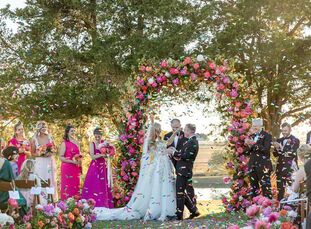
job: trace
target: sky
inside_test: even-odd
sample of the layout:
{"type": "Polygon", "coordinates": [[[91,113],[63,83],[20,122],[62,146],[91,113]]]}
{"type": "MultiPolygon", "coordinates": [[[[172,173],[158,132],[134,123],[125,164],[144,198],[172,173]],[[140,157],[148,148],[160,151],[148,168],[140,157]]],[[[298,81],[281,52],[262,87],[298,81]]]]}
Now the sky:
{"type": "MultiPolygon", "coordinates": [[[[177,102],[171,106],[167,107],[166,105],[162,104],[159,110],[159,116],[158,121],[162,124],[162,129],[167,131],[170,130],[170,120],[173,118],[179,118],[184,126],[187,123],[192,123],[196,124],[197,128],[197,132],[207,134],[212,133],[212,139],[217,139],[221,131],[220,125],[222,120],[219,114],[212,109],[211,104],[208,111],[206,111],[206,105],[202,104],[197,105],[190,103],[181,103],[177,102]]],[[[10,4],[12,9],[17,8],[21,8],[25,6],[25,0],[0,0],[0,8],[4,7],[8,4],[10,4]]],[[[293,128],[293,132],[297,135],[304,139],[304,137],[310,128],[306,123],[293,128]]],[[[13,31],[17,31],[17,25],[10,21],[9,20],[8,24],[13,31]]],[[[305,31],[305,35],[311,35],[311,29],[305,31]]]]}

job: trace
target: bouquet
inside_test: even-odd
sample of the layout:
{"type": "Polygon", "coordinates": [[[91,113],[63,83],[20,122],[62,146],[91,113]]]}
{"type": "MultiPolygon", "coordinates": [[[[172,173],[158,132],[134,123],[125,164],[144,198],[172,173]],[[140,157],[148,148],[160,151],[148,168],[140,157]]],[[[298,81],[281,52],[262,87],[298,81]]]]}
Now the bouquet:
{"type": "Polygon", "coordinates": [[[52,142],[50,142],[46,144],[41,146],[37,149],[39,155],[44,156],[49,156],[52,152],[54,145],[52,142]]]}
{"type": "Polygon", "coordinates": [[[115,147],[112,145],[111,145],[106,141],[100,144],[99,145],[99,149],[102,154],[112,157],[115,155],[116,151],[115,147]]]}
{"type": "Polygon", "coordinates": [[[80,167],[80,172],[82,175],[82,162],[83,156],[80,154],[76,154],[75,156],[74,154],[73,160],[77,162],[78,162],[78,166],[80,167]]]}
{"type": "Polygon", "coordinates": [[[85,200],[75,200],[74,198],[70,198],[65,201],[60,201],[55,205],[51,204],[43,205],[36,205],[36,212],[35,216],[29,218],[27,223],[31,224],[33,227],[31,228],[76,228],[74,229],[91,228],[93,223],[96,219],[96,215],[94,212],[95,202],[93,199],[85,200]]]}

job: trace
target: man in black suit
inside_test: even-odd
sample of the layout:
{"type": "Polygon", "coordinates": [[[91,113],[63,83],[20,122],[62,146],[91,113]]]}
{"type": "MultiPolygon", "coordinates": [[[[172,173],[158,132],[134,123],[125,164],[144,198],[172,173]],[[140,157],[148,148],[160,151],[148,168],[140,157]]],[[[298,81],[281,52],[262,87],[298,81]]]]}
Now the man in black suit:
{"type": "Polygon", "coordinates": [[[270,151],[272,139],[271,135],[263,130],[263,119],[253,119],[252,121],[251,136],[244,141],[247,147],[246,152],[250,157],[248,167],[249,167],[249,171],[251,190],[251,195],[254,197],[260,194],[260,190],[259,185],[261,185],[262,193],[265,197],[272,198],[270,177],[272,169],[272,164],[270,158],[270,151]]]}
{"type": "MultiPolygon", "coordinates": [[[[173,147],[178,151],[180,151],[185,141],[187,141],[187,138],[185,138],[184,133],[185,132],[181,131],[181,123],[179,119],[172,119],[171,122],[172,131],[168,133],[164,136],[164,140],[167,141],[170,139],[174,132],[175,133],[177,130],[177,133],[175,137],[174,136],[174,140],[169,146],[168,144],[168,148],[173,147]]],[[[170,156],[172,162],[175,168],[176,168],[176,163],[177,161],[173,158],[175,157],[170,156]]]]}
{"type": "Polygon", "coordinates": [[[296,166],[298,165],[297,150],[299,148],[300,142],[297,138],[291,135],[291,125],[288,123],[283,123],[281,126],[281,130],[283,137],[278,139],[273,144],[275,148],[274,153],[273,151],[274,156],[278,158],[276,169],[277,184],[278,194],[278,201],[284,198],[285,189],[286,185],[290,186],[292,182],[291,181],[293,171],[293,167],[299,168],[296,166]]]}
{"type": "MultiPolygon", "coordinates": [[[[311,131],[307,133],[307,135],[306,144],[307,144],[311,145],[311,131]]],[[[309,121],[310,127],[311,125],[311,119],[310,117],[309,121]]]]}
{"type": "Polygon", "coordinates": [[[196,203],[193,201],[194,197],[194,190],[192,194],[188,192],[190,185],[193,191],[192,181],[193,169],[193,165],[199,150],[199,145],[195,135],[196,128],[194,124],[187,124],[185,127],[185,133],[184,131],[185,137],[189,139],[184,143],[181,149],[174,152],[173,156],[176,160],[176,172],[177,176],[176,183],[177,208],[176,216],[178,220],[182,220],[183,218],[184,204],[188,208],[191,214],[189,218],[191,219],[200,215],[196,206],[196,203]]]}

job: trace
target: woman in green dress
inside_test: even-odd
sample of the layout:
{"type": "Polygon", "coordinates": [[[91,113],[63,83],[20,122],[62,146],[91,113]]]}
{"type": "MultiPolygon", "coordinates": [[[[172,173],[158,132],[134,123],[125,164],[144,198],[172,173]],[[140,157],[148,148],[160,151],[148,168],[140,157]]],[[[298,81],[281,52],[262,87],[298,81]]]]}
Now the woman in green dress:
{"type": "MultiPolygon", "coordinates": [[[[15,153],[18,157],[18,150],[15,146],[10,146],[3,150],[2,154],[4,158],[0,158],[0,181],[13,182],[14,178],[13,172],[9,160],[15,156],[15,153]]],[[[20,197],[17,201],[19,205],[20,209],[20,215],[22,216],[26,214],[27,212],[27,207],[25,198],[24,198],[20,192],[19,193],[19,197],[20,197]]],[[[0,191],[0,207],[1,209],[5,209],[7,208],[7,204],[9,197],[9,193],[7,192],[0,191]]]]}

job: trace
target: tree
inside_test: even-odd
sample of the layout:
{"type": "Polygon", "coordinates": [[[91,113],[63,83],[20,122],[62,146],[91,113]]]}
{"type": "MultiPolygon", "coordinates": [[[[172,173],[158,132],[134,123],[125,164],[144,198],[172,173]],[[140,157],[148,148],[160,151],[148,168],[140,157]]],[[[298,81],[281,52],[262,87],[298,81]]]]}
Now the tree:
{"type": "MultiPolygon", "coordinates": [[[[137,67],[140,59],[158,59],[170,56],[177,57],[183,55],[186,45],[197,36],[194,32],[200,19],[196,13],[197,7],[185,1],[100,1],[92,0],[82,1],[72,0],[66,1],[28,0],[25,8],[12,11],[7,7],[1,10],[0,45],[1,52],[0,57],[0,83],[1,87],[0,98],[2,105],[1,116],[17,116],[26,121],[31,121],[39,119],[54,120],[59,119],[78,118],[82,115],[104,115],[115,118],[116,113],[124,113],[120,104],[121,89],[130,76],[133,66],[137,67]],[[17,33],[10,32],[5,23],[5,19],[13,20],[20,25],[17,33]]],[[[117,127],[121,124],[116,122],[117,127]]]]}
{"type": "Polygon", "coordinates": [[[306,29],[311,27],[311,2],[307,0],[291,0],[279,1],[275,0],[263,1],[239,0],[233,1],[228,0],[224,1],[212,1],[202,6],[201,13],[206,15],[209,11],[209,16],[199,29],[201,34],[196,50],[205,52],[213,56],[218,55],[235,60],[235,71],[244,75],[248,85],[254,88],[255,92],[253,96],[259,108],[259,115],[264,118],[266,129],[272,132],[276,138],[279,134],[281,121],[290,117],[295,118],[293,124],[294,126],[311,117],[311,77],[310,73],[311,65],[311,37],[305,35],[306,29]]]}

